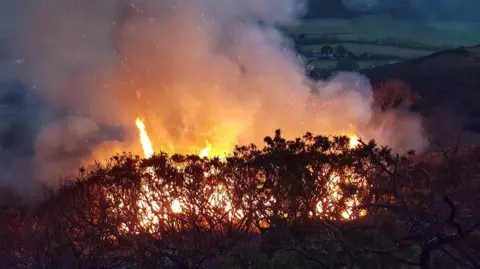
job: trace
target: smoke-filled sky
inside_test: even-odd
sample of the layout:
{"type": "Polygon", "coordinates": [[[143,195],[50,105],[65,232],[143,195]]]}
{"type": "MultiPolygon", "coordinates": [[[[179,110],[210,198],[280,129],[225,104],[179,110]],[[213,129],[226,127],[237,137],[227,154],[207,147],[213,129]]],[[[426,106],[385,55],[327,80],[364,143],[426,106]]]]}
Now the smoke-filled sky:
{"type": "Polygon", "coordinates": [[[198,153],[208,139],[216,153],[231,151],[236,144],[256,143],[261,144],[264,137],[279,127],[289,139],[301,135],[306,131],[328,135],[357,135],[364,139],[375,139],[400,151],[415,148],[420,150],[426,145],[420,116],[404,112],[378,114],[372,108],[373,98],[369,81],[360,75],[347,73],[338,75],[328,82],[314,83],[304,75],[303,63],[295,54],[292,41],[282,36],[273,25],[294,23],[305,10],[301,2],[293,0],[159,0],[122,0],[19,0],[16,4],[0,8],[7,16],[2,16],[1,31],[8,42],[12,58],[17,60],[15,67],[3,70],[4,74],[21,78],[24,83],[47,101],[50,107],[61,108],[67,113],[45,123],[35,140],[35,156],[32,162],[36,177],[47,183],[58,182],[58,177],[96,159],[104,159],[116,152],[129,151],[141,154],[135,122],[135,117],[143,117],[155,149],[169,152],[198,153]]]}

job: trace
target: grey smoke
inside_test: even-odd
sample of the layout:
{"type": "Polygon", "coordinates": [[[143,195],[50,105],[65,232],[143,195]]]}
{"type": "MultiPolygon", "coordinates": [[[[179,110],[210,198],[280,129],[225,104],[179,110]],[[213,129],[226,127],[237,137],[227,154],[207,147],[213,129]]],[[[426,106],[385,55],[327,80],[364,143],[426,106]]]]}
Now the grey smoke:
{"type": "Polygon", "coordinates": [[[374,138],[401,151],[414,147],[421,151],[426,144],[420,116],[400,113],[379,116],[372,108],[373,97],[369,81],[360,75],[349,73],[341,74],[328,82],[315,84],[305,76],[302,62],[296,57],[292,42],[281,35],[274,25],[294,23],[305,11],[301,2],[293,0],[205,0],[165,1],[143,0],[132,1],[22,0],[20,4],[8,7],[16,16],[5,17],[9,41],[13,55],[22,60],[12,71],[37,93],[43,97],[53,109],[65,109],[68,114],[46,122],[36,138],[32,165],[35,175],[48,184],[57,182],[59,177],[93,161],[105,158],[118,151],[130,151],[140,153],[134,119],[139,116],[145,117],[155,149],[190,154],[204,146],[205,139],[209,139],[217,148],[230,149],[235,144],[262,143],[262,138],[280,127],[290,139],[308,131],[327,135],[356,133],[366,139],[374,138]],[[369,125],[373,118],[383,123],[381,128],[369,125]],[[105,135],[106,129],[125,135],[105,135]]]}

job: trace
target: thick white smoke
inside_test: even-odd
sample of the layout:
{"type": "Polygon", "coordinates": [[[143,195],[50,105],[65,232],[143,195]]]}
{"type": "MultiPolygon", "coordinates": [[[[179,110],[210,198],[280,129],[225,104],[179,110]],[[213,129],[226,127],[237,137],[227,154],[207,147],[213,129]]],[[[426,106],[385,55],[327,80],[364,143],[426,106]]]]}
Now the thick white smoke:
{"type": "Polygon", "coordinates": [[[134,121],[137,116],[145,117],[148,130],[156,150],[185,153],[195,153],[205,146],[205,140],[209,141],[218,152],[231,150],[235,144],[262,143],[263,137],[280,127],[289,138],[301,135],[306,131],[328,135],[357,135],[365,139],[373,138],[400,151],[413,147],[421,150],[426,143],[422,133],[421,119],[414,115],[403,116],[398,113],[379,115],[372,110],[373,99],[371,87],[367,79],[359,75],[350,73],[340,74],[328,82],[315,84],[304,75],[303,63],[296,57],[292,42],[283,37],[276,28],[276,24],[295,23],[297,16],[303,12],[303,5],[295,0],[179,0],[96,1],[59,0],[27,1],[20,9],[15,40],[19,54],[24,61],[18,74],[55,106],[67,108],[74,116],[47,124],[37,138],[36,155],[36,166],[43,179],[50,183],[79,165],[124,150],[140,153],[134,121]],[[114,126],[126,134],[122,142],[100,141],[103,126],[114,126]],[[369,124],[374,118],[382,123],[374,128],[369,124]]]}

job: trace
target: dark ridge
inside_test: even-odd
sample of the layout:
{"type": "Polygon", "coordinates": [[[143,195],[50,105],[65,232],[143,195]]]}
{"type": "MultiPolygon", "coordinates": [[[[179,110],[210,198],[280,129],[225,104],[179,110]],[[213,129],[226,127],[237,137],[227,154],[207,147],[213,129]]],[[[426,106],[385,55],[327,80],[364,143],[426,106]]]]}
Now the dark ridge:
{"type": "Polygon", "coordinates": [[[426,56],[417,58],[410,60],[411,63],[420,63],[426,60],[433,59],[431,58],[446,56],[444,57],[461,56],[468,57],[470,56],[470,52],[465,48],[463,47],[459,47],[461,48],[456,48],[439,51],[426,56]]]}
{"type": "Polygon", "coordinates": [[[474,131],[480,131],[480,46],[475,46],[447,50],[439,52],[423,57],[399,63],[366,69],[360,71],[370,79],[373,85],[393,79],[400,79],[409,85],[414,92],[421,96],[418,102],[414,104],[415,109],[426,116],[431,117],[439,117],[439,115],[445,114],[445,109],[459,116],[456,120],[464,123],[464,127],[474,131]]]}
{"type": "Polygon", "coordinates": [[[308,3],[308,11],[305,17],[309,19],[318,18],[346,18],[353,17],[354,13],[350,11],[344,6],[342,4],[340,0],[309,0],[308,3]]]}

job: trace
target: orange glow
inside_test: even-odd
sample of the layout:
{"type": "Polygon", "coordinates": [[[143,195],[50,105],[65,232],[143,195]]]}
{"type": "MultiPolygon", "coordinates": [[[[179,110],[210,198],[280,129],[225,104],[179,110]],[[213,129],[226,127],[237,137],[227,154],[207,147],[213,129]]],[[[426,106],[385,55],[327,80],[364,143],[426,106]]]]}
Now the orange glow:
{"type": "MultiPolygon", "coordinates": [[[[187,208],[198,214],[219,214],[228,218],[228,220],[240,222],[244,215],[243,211],[235,208],[231,199],[233,190],[227,180],[226,185],[208,186],[203,187],[208,203],[206,208],[199,208],[195,206],[187,204],[182,197],[176,198],[170,195],[169,186],[165,183],[161,192],[149,190],[148,184],[141,185],[141,191],[142,195],[138,198],[137,204],[140,218],[139,222],[139,226],[148,231],[153,232],[153,227],[157,227],[161,222],[169,219],[169,214],[183,214],[187,208]],[[157,202],[159,196],[166,196],[169,207],[167,210],[157,202]]],[[[337,218],[335,213],[338,209],[338,205],[343,201],[344,209],[340,210],[340,218],[346,220],[350,220],[367,215],[365,210],[358,212],[354,209],[360,205],[359,195],[355,194],[348,196],[344,194],[340,184],[350,184],[359,187],[366,187],[366,183],[364,179],[355,175],[353,172],[345,171],[342,175],[335,173],[329,175],[330,180],[327,186],[327,190],[328,196],[317,202],[315,209],[309,213],[310,217],[331,218],[337,218]]],[[[145,124],[141,118],[137,118],[135,122],[138,129],[144,157],[148,158],[154,155],[153,146],[149,138],[145,124]]],[[[199,157],[210,158],[215,150],[212,144],[208,140],[204,140],[206,145],[200,152],[199,157]]],[[[264,200],[263,206],[269,207],[276,202],[276,198],[263,195],[261,198],[255,198],[254,206],[259,206],[260,200],[264,200]]],[[[257,212],[261,227],[268,227],[268,225],[263,219],[267,218],[273,213],[268,210],[263,213],[257,212]]],[[[146,172],[151,175],[152,180],[161,183],[163,179],[156,176],[152,167],[147,167],[146,172]]],[[[350,137],[349,148],[357,147],[360,143],[358,137],[352,135],[350,137]]],[[[205,177],[213,176],[217,173],[215,170],[205,172],[205,177]]],[[[125,225],[121,225],[123,231],[130,231],[125,225]]],[[[285,217],[289,216],[285,213],[278,212],[285,217]]],[[[249,199],[248,195],[245,199],[249,199]]],[[[123,207],[122,203],[119,207],[123,207]]]]}
{"type": "MultiPolygon", "coordinates": [[[[354,209],[360,205],[360,201],[359,197],[356,193],[350,197],[346,197],[342,190],[340,186],[341,178],[338,174],[332,174],[330,177],[330,181],[328,184],[328,190],[329,196],[318,202],[316,206],[316,212],[321,216],[328,217],[330,213],[333,213],[337,208],[338,203],[343,199],[345,205],[345,209],[341,210],[340,214],[342,219],[347,220],[351,220],[360,217],[365,216],[367,212],[364,210],[360,211],[358,215],[355,214],[354,209]]],[[[344,178],[344,183],[355,185],[357,187],[366,187],[365,179],[357,176],[352,172],[347,172],[344,178]]]]}
{"type": "Polygon", "coordinates": [[[207,139],[206,142],[205,140],[207,146],[201,150],[199,156],[202,157],[209,157],[210,151],[212,150],[212,146],[208,141],[207,139]]]}
{"type": "Polygon", "coordinates": [[[358,137],[354,135],[353,136],[349,136],[350,140],[349,142],[349,146],[350,148],[354,148],[360,145],[360,142],[358,137]]]}
{"type": "Polygon", "coordinates": [[[171,205],[171,208],[173,213],[181,213],[182,211],[182,206],[179,200],[175,199],[175,201],[174,199],[171,205]]]}
{"type": "MultiPolygon", "coordinates": [[[[338,203],[343,199],[346,208],[340,212],[342,220],[351,220],[356,218],[365,216],[368,213],[364,210],[361,210],[358,215],[354,215],[354,208],[360,206],[359,196],[355,194],[350,197],[346,197],[340,186],[341,180],[341,176],[335,173],[330,176],[330,180],[328,184],[328,190],[329,196],[316,204],[316,210],[318,214],[322,214],[328,217],[328,213],[332,213],[336,208],[338,203]]],[[[360,188],[361,187],[366,187],[366,182],[364,178],[358,176],[352,171],[346,171],[344,177],[343,183],[350,184],[360,188]]],[[[352,149],[360,145],[360,141],[358,137],[354,135],[345,135],[349,137],[349,148],[352,149]]]]}

